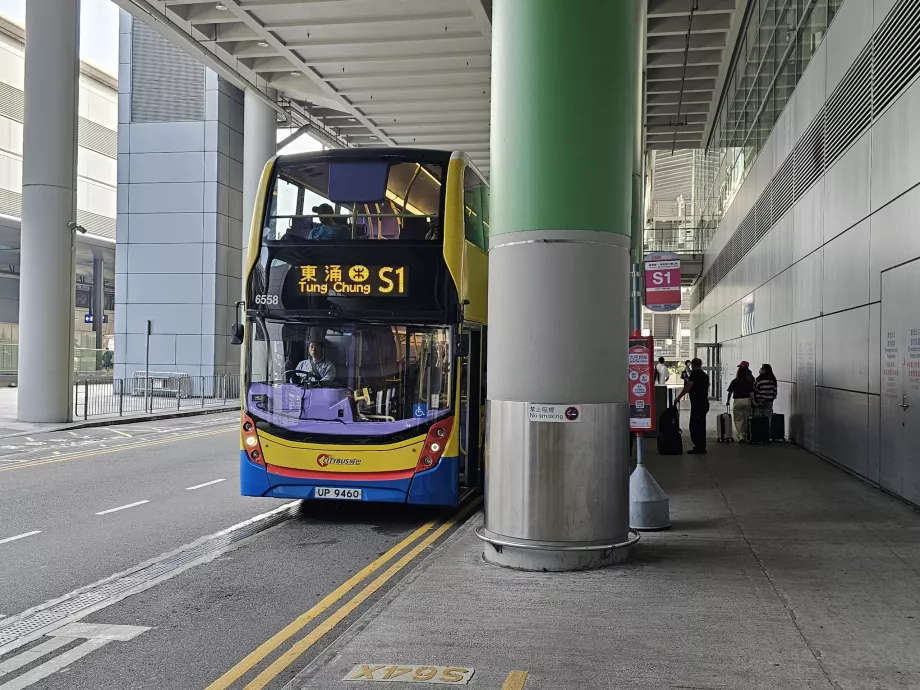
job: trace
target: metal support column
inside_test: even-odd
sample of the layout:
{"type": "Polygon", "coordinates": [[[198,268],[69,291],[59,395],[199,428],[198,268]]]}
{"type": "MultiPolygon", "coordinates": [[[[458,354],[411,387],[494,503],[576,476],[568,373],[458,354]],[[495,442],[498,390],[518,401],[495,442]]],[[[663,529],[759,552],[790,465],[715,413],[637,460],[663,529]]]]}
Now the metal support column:
{"type": "Polygon", "coordinates": [[[276,112],[264,102],[263,97],[247,88],[244,99],[244,150],[243,173],[243,235],[242,246],[243,276],[248,269],[248,247],[253,220],[252,215],[259,184],[267,161],[276,154],[277,134],[277,125],[276,112]]]}
{"type": "Polygon", "coordinates": [[[495,0],[493,7],[492,94],[492,237],[490,242],[488,443],[489,459],[483,538],[486,561],[527,570],[566,570],[601,566],[623,560],[631,542],[628,520],[629,441],[628,437],[627,358],[632,147],[634,122],[635,3],[587,0],[575,3],[556,0],[495,0]],[[573,407],[563,422],[541,422],[532,405],[573,407]]]}
{"type": "Polygon", "coordinates": [[[76,184],[80,9],[80,0],[28,0],[26,7],[28,38],[25,51],[25,81],[21,252],[18,420],[33,422],[64,422],[73,419],[72,399],[74,320],[74,231],[70,226],[76,222],[76,184]]]}
{"type": "Polygon", "coordinates": [[[92,297],[93,329],[95,333],[95,346],[96,350],[103,350],[104,302],[104,263],[102,255],[95,255],[93,263],[93,290],[92,297]]]}

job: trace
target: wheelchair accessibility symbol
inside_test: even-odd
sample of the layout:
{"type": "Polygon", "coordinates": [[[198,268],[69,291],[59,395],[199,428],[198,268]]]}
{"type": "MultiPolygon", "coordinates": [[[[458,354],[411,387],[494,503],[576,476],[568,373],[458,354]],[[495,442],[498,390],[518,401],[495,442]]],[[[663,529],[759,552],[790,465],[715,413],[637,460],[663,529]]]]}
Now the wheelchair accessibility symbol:
{"type": "Polygon", "coordinates": [[[413,416],[416,418],[423,418],[427,417],[428,407],[425,403],[414,404],[413,411],[413,416]]]}

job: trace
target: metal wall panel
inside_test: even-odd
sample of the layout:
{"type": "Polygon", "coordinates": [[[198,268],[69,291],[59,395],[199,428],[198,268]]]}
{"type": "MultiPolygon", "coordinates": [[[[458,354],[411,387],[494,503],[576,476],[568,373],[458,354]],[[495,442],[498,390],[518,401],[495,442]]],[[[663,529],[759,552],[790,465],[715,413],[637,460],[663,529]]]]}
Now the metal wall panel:
{"type": "Polygon", "coordinates": [[[874,302],[881,299],[880,282],[880,272],[920,255],[920,232],[918,232],[918,219],[920,219],[920,185],[908,191],[874,214],[870,219],[870,301],[874,302]]]}
{"type": "Polygon", "coordinates": [[[754,332],[763,332],[768,330],[773,327],[771,309],[771,297],[772,281],[759,288],[754,292],[754,332]]]}
{"type": "Polygon", "coordinates": [[[822,41],[818,49],[813,56],[794,91],[792,100],[789,105],[793,106],[795,115],[792,126],[792,134],[794,141],[798,141],[806,131],[819,111],[823,107],[826,97],[826,77],[827,57],[826,42],[822,41]]]}
{"type": "Polygon", "coordinates": [[[871,131],[871,167],[872,171],[871,190],[871,208],[873,212],[889,202],[904,191],[920,182],[920,119],[916,115],[920,110],[920,82],[915,82],[875,123],[871,131]]]}
{"type": "Polygon", "coordinates": [[[792,265],[793,261],[794,211],[790,209],[769,232],[772,239],[771,249],[772,255],[771,267],[773,275],[777,275],[792,265]]]}
{"type": "Polygon", "coordinates": [[[829,32],[824,42],[827,46],[826,92],[831,94],[847,70],[869,40],[873,29],[873,7],[870,0],[858,0],[854,2],[844,2],[833,19],[833,30],[829,32]]]}
{"type": "Polygon", "coordinates": [[[821,313],[822,308],[823,250],[819,249],[794,265],[791,270],[793,275],[793,321],[799,321],[816,317],[821,313]]]}
{"type": "Polygon", "coordinates": [[[873,23],[873,29],[878,27],[883,22],[887,15],[898,1],[899,0],[874,0],[873,23]]]}
{"type": "Polygon", "coordinates": [[[793,242],[793,258],[796,262],[823,244],[823,226],[825,197],[824,192],[824,179],[822,178],[809,189],[798,201],[793,208],[794,227],[793,242]]]}
{"type": "Polygon", "coordinates": [[[839,235],[824,246],[823,275],[823,312],[830,313],[866,304],[869,300],[869,256],[870,220],[866,219],[854,227],[839,235]]]}
{"type": "Polygon", "coordinates": [[[880,327],[881,303],[877,302],[869,305],[870,320],[869,318],[869,345],[868,372],[869,392],[876,395],[880,394],[880,369],[881,365],[880,354],[881,331],[880,327]]]}
{"type": "Polygon", "coordinates": [[[790,324],[793,320],[793,270],[791,268],[774,277],[771,282],[771,322],[774,328],[778,326],[790,324]]]}
{"type": "Polygon", "coordinates": [[[767,332],[768,342],[768,361],[771,365],[778,380],[794,382],[796,373],[793,363],[793,326],[784,326],[767,332]]]}
{"type": "Polygon", "coordinates": [[[795,324],[795,338],[796,392],[793,409],[794,425],[796,436],[794,440],[807,449],[811,450],[815,448],[816,433],[815,414],[815,392],[817,349],[816,328],[816,319],[795,324]]]}
{"type": "Polygon", "coordinates": [[[880,399],[878,395],[869,395],[867,400],[868,412],[868,421],[866,445],[866,469],[865,478],[872,482],[878,484],[879,480],[880,452],[880,399]]]}
{"type": "Polygon", "coordinates": [[[869,306],[858,308],[824,316],[819,322],[823,338],[818,381],[818,385],[860,392],[868,392],[869,348],[869,306]]]}
{"type": "Polygon", "coordinates": [[[816,391],[816,426],[817,452],[865,477],[867,470],[868,402],[869,395],[819,387],[816,391]]]}
{"type": "Polygon", "coordinates": [[[869,216],[870,168],[870,134],[866,132],[825,175],[825,199],[824,242],[828,242],[839,234],[869,216]]]}

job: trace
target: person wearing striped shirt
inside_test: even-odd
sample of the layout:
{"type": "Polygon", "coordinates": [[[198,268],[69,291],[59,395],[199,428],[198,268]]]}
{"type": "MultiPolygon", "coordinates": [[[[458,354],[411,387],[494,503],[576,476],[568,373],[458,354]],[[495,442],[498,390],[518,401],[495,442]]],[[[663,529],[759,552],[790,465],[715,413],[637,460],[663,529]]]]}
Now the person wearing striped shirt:
{"type": "Polygon", "coordinates": [[[773,372],[771,365],[766,363],[761,366],[758,376],[755,381],[753,394],[754,400],[754,414],[761,416],[765,416],[772,420],[773,409],[773,405],[777,395],[777,380],[773,372]]]}

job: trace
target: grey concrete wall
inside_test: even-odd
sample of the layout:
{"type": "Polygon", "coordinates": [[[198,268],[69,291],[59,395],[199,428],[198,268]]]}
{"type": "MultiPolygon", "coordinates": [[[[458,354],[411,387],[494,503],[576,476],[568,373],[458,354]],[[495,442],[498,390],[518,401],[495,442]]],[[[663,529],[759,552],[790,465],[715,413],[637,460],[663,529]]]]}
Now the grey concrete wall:
{"type": "MultiPolygon", "coordinates": [[[[120,73],[118,224],[116,263],[116,377],[144,369],[146,320],[154,322],[150,344],[150,369],[202,375],[239,372],[239,349],[229,345],[229,329],[234,320],[234,305],[241,289],[243,93],[203,68],[204,107],[200,119],[175,121],[165,112],[158,121],[137,121],[137,108],[131,109],[132,90],[141,88],[140,79],[163,77],[133,64],[132,35],[136,25],[123,12],[120,73]]],[[[185,54],[173,46],[162,48],[179,53],[169,57],[181,61],[185,54]]],[[[169,89],[163,89],[162,99],[170,98],[169,89]]],[[[145,89],[145,98],[151,99],[151,88],[145,89]]]]}

